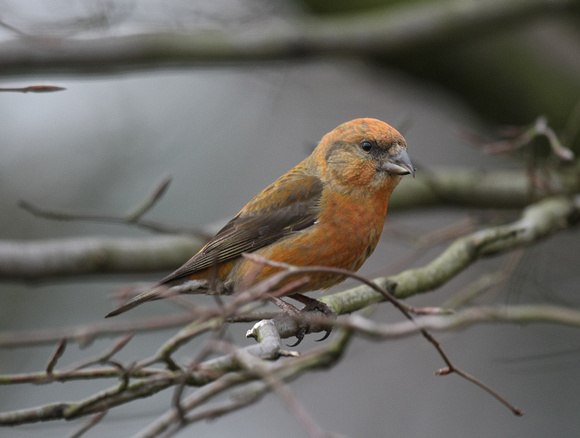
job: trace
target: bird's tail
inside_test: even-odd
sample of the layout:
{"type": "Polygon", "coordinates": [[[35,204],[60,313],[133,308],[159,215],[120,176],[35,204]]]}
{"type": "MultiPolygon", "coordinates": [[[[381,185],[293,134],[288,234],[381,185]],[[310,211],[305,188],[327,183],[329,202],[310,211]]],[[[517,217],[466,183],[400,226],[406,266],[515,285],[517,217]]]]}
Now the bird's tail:
{"type": "Polygon", "coordinates": [[[175,294],[171,292],[171,287],[164,285],[156,285],[150,289],[132,298],[121,306],[115,309],[106,315],[105,318],[107,318],[115,316],[125,312],[145,302],[165,298],[175,294]]]}

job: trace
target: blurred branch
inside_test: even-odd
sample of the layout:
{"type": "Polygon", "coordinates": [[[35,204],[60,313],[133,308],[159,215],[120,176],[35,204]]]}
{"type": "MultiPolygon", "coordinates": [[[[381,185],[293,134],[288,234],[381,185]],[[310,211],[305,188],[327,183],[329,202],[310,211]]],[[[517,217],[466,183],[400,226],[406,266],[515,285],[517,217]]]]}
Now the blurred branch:
{"type": "Polygon", "coordinates": [[[563,146],[555,131],[548,125],[547,117],[543,116],[539,116],[532,125],[526,127],[510,126],[505,126],[502,130],[504,134],[508,139],[482,145],[483,151],[492,154],[499,154],[514,151],[532,143],[535,137],[545,137],[549,144],[553,154],[561,160],[566,161],[572,161],[575,157],[574,152],[563,146]]]}
{"type": "MultiPolygon", "coordinates": [[[[181,370],[169,371],[158,369],[117,369],[109,366],[110,377],[118,376],[123,379],[121,383],[79,401],[56,403],[36,408],[0,413],[0,425],[13,425],[66,418],[71,419],[102,412],[113,407],[140,398],[152,395],[166,388],[179,383],[183,376],[181,370]],[[149,377],[133,382],[128,381],[130,375],[149,377]]],[[[257,344],[249,346],[230,354],[210,360],[200,365],[196,371],[186,377],[188,384],[196,386],[206,385],[182,402],[182,409],[188,410],[231,387],[256,379],[254,372],[242,371],[232,372],[232,365],[239,370],[239,363],[236,357],[240,354],[255,355],[262,350],[257,344]],[[193,406],[187,400],[193,398],[193,406]]],[[[296,357],[291,362],[285,361],[272,362],[268,364],[269,370],[283,380],[312,368],[327,367],[336,361],[345,347],[349,337],[343,334],[337,340],[327,343],[324,347],[311,351],[307,354],[296,357]]],[[[261,324],[260,329],[263,333],[257,337],[263,342],[273,344],[276,358],[285,353],[279,346],[280,339],[270,324],[261,324]]],[[[107,372],[107,368],[100,370],[77,370],[70,373],[89,374],[107,372]]],[[[7,383],[19,376],[0,376],[0,382],[7,383]]]]}
{"type": "Polygon", "coordinates": [[[157,271],[169,271],[180,265],[199,250],[205,243],[197,238],[189,236],[151,236],[146,238],[128,238],[94,237],[72,238],[37,241],[0,241],[0,278],[7,280],[42,280],[56,278],[102,274],[150,273],[157,271]]]}
{"type": "Polygon", "coordinates": [[[379,323],[354,315],[339,321],[337,325],[355,330],[372,338],[381,339],[396,339],[413,335],[419,333],[421,329],[427,329],[431,331],[440,331],[459,330],[475,324],[484,323],[509,323],[514,324],[537,323],[550,323],[580,328],[580,311],[563,307],[542,304],[538,305],[512,305],[490,306],[476,306],[464,309],[449,315],[434,315],[422,316],[410,321],[388,324],[379,323]]]}
{"type": "Polygon", "coordinates": [[[179,66],[239,62],[259,62],[322,55],[345,56],[378,55],[387,58],[444,43],[476,38],[491,29],[495,31],[553,13],[568,14],[568,10],[578,3],[573,0],[533,0],[519,1],[489,0],[485,1],[454,0],[442,2],[403,3],[387,9],[343,17],[301,17],[300,21],[284,25],[268,23],[260,28],[253,24],[252,28],[235,31],[218,30],[194,33],[167,33],[135,35],[94,39],[79,39],[24,37],[0,44],[0,75],[7,76],[46,72],[71,74],[117,73],[126,71],[179,66]]]}
{"type": "MultiPolygon", "coordinates": [[[[164,343],[153,356],[127,366],[112,357],[130,340],[130,335],[124,335],[101,354],[67,370],[54,369],[67,341],[61,340],[46,369],[38,373],[0,376],[0,383],[11,384],[27,382],[40,383],[90,378],[118,378],[119,384],[75,402],[60,402],[34,408],[0,414],[0,424],[11,425],[58,419],[70,419],[103,413],[116,406],[149,396],[169,387],[184,384],[203,387],[179,402],[179,409],[172,409],[143,432],[142,436],[156,436],[168,428],[178,428],[215,412],[227,412],[246,405],[241,402],[199,412],[197,408],[212,398],[236,386],[258,379],[265,379],[267,384],[252,395],[251,400],[256,400],[267,390],[284,388],[278,384],[308,370],[333,365],[342,355],[353,330],[378,339],[409,335],[418,331],[424,334],[426,329],[454,329],[478,322],[490,321],[523,322],[551,322],[576,326],[580,323],[577,311],[547,306],[506,306],[502,308],[483,307],[462,310],[452,315],[427,316],[386,326],[355,316],[335,320],[309,312],[300,315],[306,322],[310,332],[323,330],[330,325],[344,326],[337,341],[328,343],[322,348],[311,350],[300,356],[282,349],[281,339],[298,334],[299,328],[294,316],[282,313],[270,320],[258,323],[246,334],[259,342],[242,348],[226,347],[228,353],[187,367],[180,366],[172,356],[190,340],[206,332],[220,330],[228,319],[242,313],[258,300],[264,300],[281,281],[292,275],[300,274],[300,269],[315,269],[294,267],[275,274],[262,282],[233,296],[225,306],[206,312],[164,343]],[[248,355],[270,360],[285,356],[293,356],[285,361],[259,362],[259,370],[248,355]],[[152,366],[156,364],[166,365],[166,369],[152,366]]],[[[402,298],[437,288],[448,281],[478,259],[535,243],[551,234],[578,224],[580,220],[580,197],[572,198],[556,197],[544,200],[525,209],[520,219],[510,224],[481,230],[456,240],[440,256],[424,267],[408,270],[393,276],[374,280],[376,287],[362,286],[321,298],[337,314],[349,313],[385,299],[390,293],[402,298]],[[377,287],[389,292],[378,293],[377,287]]],[[[455,372],[485,389],[507,405],[499,395],[466,373],[454,367],[433,338],[429,338],[448,366],[440,374],[455,372]]],[[[205,347],[204,351],[224,352],[223,341],[205,347]]],[[[285,392],[282,397],[293,403],[285,392]]],[[[521,412],[510,406],[515,414],[521,412]]],[[[303,416],[300,421],[309,421],[303,416]]],[[[301,409],[295,406],[295,413],[301,409]]]]}
{"type": "Polygon", "coordinates": [[[52,220],[67,221],[86,221],[130,225],[156,232],[165,233],[171,233],[194,234],[201,238],[210,238],[205,236],[201,232],[187,228],[171,226],[161,223],[152,221],[144,220],[143,216],[157,204],[167,191],[173,177],[167,176],[162,178],[155,185],[150,192],[139,204],[122,216],[117,216],[94,213],[76,212],[45,208],[40,207],[23,200],[19,200],[19,207],[36,216],[52,220]]]}
{"type": "MultiPolygon", "coordinates": [[[[7,348],[28,347],[42,345],[53,344],[64,338],[69,341],[77,343],[81,348],[89,346],[96,338],[109,337],[129,332],[133,333],[155,331],[177,327],[181,327],[195,319],[197,313],[189,312],[180,312],[171,314],[148,318],[105,320],[79,325],[49,329],[45,328],[36,330],[6,331],[0,332],[0,348],[7,348]]],[[[255,313],[248,313],[236,318],[231,318],[230,322],[254,322],[266,318],[272,317],[272,312],[257,312],[255,313]]],[[[201,308],[198,312],[205,312],[201,308]]]]}
{"type": "Polygon", "coordinates": [[[33,85],[35,86],[19,87],[18,88],[12,87],[9,88],[3,87],[0,88],[0,92],[19,92],[26,93],[30,92],[37,93],[42,93],[62,91],[67,89],[62,87],[57,86],[45,85],[33,85]]]}
{"type": "Polygon", "coordinates": [[[571,194],[580,192],[580,172],[577,165],[563,168],[558,172],[545,170],[550,179],[550,184],[532,188],[528,172],[523,170],[484,170],[452,168],[421,169],[419,164],[420,174],[414,179],[404,179],[393,194],[389,203],[389,209],[410,208],[443,205],[452,205],[477,208],[521,208],[540,199],[558,194],[571,194]]]}
{"type": "MultiPolygon", "coordinates": [[[[413,322],[414,318],[411,314],[411,309],[395,298],[390,291],[382,288],[376,283],[358,275],[358,274],[336,268],[316,266],[302,267],[293,266],[278,262],[271,261],[255,255],[250,254],[246,254],[245,257],[250,257],[261,263],[284,268],[290,273],[302,272],[302,275],[309,273],[324,272],[346,275],[359,281],[379,293],[391,304],[404,315],[409,322],[413,322]]],[[[446,366],[435,373],[438,375],[446,375],[455,373],[479,387],[487,392],[511,410],[516,416],[523,416],[523,411],[510,403],[501,395],[483,382],[457,367],[445,352],[438,341],[433,337],[431,333],[424,328],[420,327],[419,331],[424,338],[435,348],[446,366]]],[[[434,309],[430,308],[424,313],[440,313],[440,309],[434,309]]],[[[394,291],[397,284],[392,284],[390,290],[394,291]]],[[[335,323],[331,317],[330,324],[335,323]]],[[[297,341],[301,341],[300,336],[297,341]]]]}
{"type": "MultiPolygon", "coordinates": [[[[205,244],[204,239],[188,236],[149,236],[137,238],[118,238],[96,237],[39,241],[0,241],[0,280],[39,280],[57,278],[67,278],[97,274],[118,274],[174,270],[205,244]]],[[[392,197],[389,206],[390,210],[441,205],[458,205],[480,208],[520,208],[535,200],[530,198],[529,178],[525,171],[514,170],[477,172],[469,169],[438,169],[434,171],[423,171],[423,175],[411,180],[404,180],[392,197]]],[[[533,193],[538,199],[558,193],[580,193],[580,173],[574,166],[567,169],[551,175],[551,192],[537,188],[533,193]]],[[[53,218],[99,220],[100,216],[85,216],[74,213],[43,210],[28,206],[39,214],[53,218]]],[[[127,224],[127,218],[114,219],[127,224]]]]}
{"type": "MultiPolygon", "coordinates": [[[[212,419],[216,413],[229,412],[239,409],[250,403],[254,403],[267,393],[268,385],[263,381],[255,382],[242,388],[240,392],[234,394],[233,401],[215,408],[202,410],[198,412],[191,412],[212,398],[235,386],[248,382],[256,378],[252,370],[227,373],[218,379],[209,383],[184,399],[181,404],[186,416],[180,419],[176,410],[172,410],[161,416],[148,427],[140,432],[137,436],[141,438],[158,436],[168,428],[173,432],[189,424],[205,419],[212,419]]],[[[287,381],[295,378],[306,371],[319,368],[324,369],[334,365],[342,356],[352,336],[352,330],[339,330],[336,337],[318,348],[313,349],[290,360],[264,363],[267,372],[281,381],[287,381]]],[[[251,335],[260,342],[271,342],[276,345],[279,341],[279,337],[269,323],[256,325],[251,335]]]]}
{"type": "MultiPolygon", "coordinates": [[[[481,258],[530,245],[552,234],[578,224],[580,217],[580,197],[570,199],[560,197],[544,200],[525,209],[520,219],[510,224],[484,229],[458,239],[433,261],[424,267],[407,270],[393,276],[374,279],[374,283],[380,287],[394,293],[397,298],[404,298],[435,289],[451,279],[471,264],[481,258]]],[[[136,321],[111,321],[57,330],[45,330],[38,332],[5,333],[0,338],[0,347],[17,347],[19,337],[23,346],[37,343],[54,342],[65,337],[72,341],[83,343],[89,342],[95,337],[112,335],[129,331],[150,330],[175,326],[193,319],[192,313],[184,313],[166,317],[165,323],[162,317],[136,321]]],[[[354,312],[386,298],[369,286],[360,286],[344,291],[324,296],[319,299],[339,315],[354,312]]],[[[154,359],[144,362],[148,365],[171,354],[181,345],[202,331],[211,330],[216,323],[208,319],[203,325],[197,318],[196,321],[183,329],[160,349],[154,359]]],[[[212,317],[236,319],[232,318],[235,309],[260,297],[263,293],[250,293],[238,294],[235,299],[218,313],[211,314],[201,308],[199,312],[212,317]]],[[[284,338],[294,336],[297,328],[295,322],[275,317],[278,332],[284,338]]],[[[325,329],[313,325],[310,331],[325,329]]],[[[270,281],[275,282],[280,280],[276,274],[270,281]]],[[[251,321],[252,317],[239,320],[251,321]]],[[[264,317],[258,313],[255,318],[264,317]]]]}

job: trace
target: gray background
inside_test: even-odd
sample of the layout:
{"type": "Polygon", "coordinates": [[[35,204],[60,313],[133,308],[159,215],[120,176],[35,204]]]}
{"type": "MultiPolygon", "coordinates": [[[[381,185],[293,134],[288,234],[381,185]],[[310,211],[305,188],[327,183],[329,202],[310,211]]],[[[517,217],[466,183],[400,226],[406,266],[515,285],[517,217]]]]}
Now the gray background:
{"type": "MultiPolygon", "coordinates": [[[[465,165],[473,168],[515,166],[507,160],[485,157],[459,139],[458,130],[490,131],[470,110],[442,90],[363,63],[314,60],[303,64],[278,63],[273,67],[222,68],[89,77],[48,76],[2,79],[2,86],[53,83],[67,87],[67,91],[44,95],[0,94],[0,238],[22,240],[92,235],[139,236],[146,232],[103,224],[51,222],[32,217],[15,206],[20,198],[49,207],[120,214],[140,200],[160,176],[170,174],[175,178],[169,192],[149,217],[159,220],[196,226],[228,219],[262,188],[304,158],[321,136],[342,122],[358,117],[377,117],[397,126],[409,121],[405,134],[411,155],[419,170],[442,165],[465,165]]],[[[433,348],[420,338],[384,343],[355,339],[343,361],[332,369],[309,374],[292,383],[290,388],[323,428],[354,437],[575,437],[579,431],[577,369],[580,364],[577,330],[549,325],[516,326],[478,326],[463,332],[437,335],[456,364],[490,385],[527,412],[519,419],[485,393],[456,376],[436,377],[432,373],[443,365],[433,348]]],[[[99,321],[111,308],[107,291],[133,281],[155,281],[164,273],[147,276],[98,279],[88,281],[0,284],[0,330],[29,329],[99,321]]],[[[521,267],[497,299],[500,303],[547,302],[573,305],[579,281],[575,272],[580,249],[577,232],[566,232],[529,250],[521,267]]],[[[294,437],[307,435],[275,396],[268,396],[257,405],[212,422],[195,425],[179,436],[294,437]]],[[[391,273],[390,266],[413,249],[408,243],[395,238],[389,230],[398,228],[422,234],[459,220],[468,214],[461,210],[433,209],[424,211],[390,212],[382,243],[360,273],[371,276],[391,273]]],[[[77,400],[114,382],[73,382],[43,386],[0,386],[0,411],[25,408],[59,400],[77,400]]],[[[88,437],[131,435],[170,407],[171,390],[112,412],[88,437]]],[[[0,374],[43,369],[53,348],[0,350],[0,374]]],[[[498,268],[505,260],[501,258],[482,262],[436,292],[411,300],[414,305],[438,305],[479,273],[498,268]]],[[[81,422],[43,424],[0,430],[2,437],[68,436],[81,422]]],[[[173,331],[136,337],[120,357],[130,360],[151,354],[173,331]]],[[[102,339],[85,351],[69,345],[63,364],[106,349],[110,341],[102,339]]],[[[154,303],[135,310],[134,316],[159,314],[173,310],[169,303],[154,303]]],[[[378,320],[395,321],[400,316],[383,304],[374,315],[378,320]]],[[[249,326],[233,326],[228,333],[246,345],[243,335],[249,326]]],[[[440,252],[441,246],[428,251],[412,264],[422,265],[440,252]]],[[[310,338],[297,349],[312,347],[310,338]]],[[[184,352],[195,355],[194,344],[184,352]]]]}

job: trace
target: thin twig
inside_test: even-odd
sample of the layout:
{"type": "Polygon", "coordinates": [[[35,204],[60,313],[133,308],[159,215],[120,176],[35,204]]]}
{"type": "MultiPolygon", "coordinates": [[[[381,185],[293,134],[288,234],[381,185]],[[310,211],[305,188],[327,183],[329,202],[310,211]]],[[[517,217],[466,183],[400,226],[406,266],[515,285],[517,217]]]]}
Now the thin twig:
{"type": "MultiPolygon", "coordinates": [[[[480,257],[496,254],[532,243],[558,230],[564,229],[577,222],[577,213],[580,206],[580,199],[555,198],[546,200],[526,209],[519,220],[511,224],[480,231],[455,242],[442,255],[425,267],[407,271],[396,276],[371,282],[383,288],[386,292],[403,297],[438,287],[480,257]]],[[[44,372],[36,378],[36,382],[58,380],[62,377],[79,378],[85,376],[100,377],[107,376],[122,379],[119,384],[77,402],[55,404],[8,413],[0,414],[0,422],[13,425],[27,422],[66,418],[70,419],[93,414],[152,394],[177,384],[182,377],[182,370],[176,366],[175,371],[143,369],[141,364],[127,365],[109,360],[110,366],[105,368],[78,371],[73,374],[60,373],[54,370],[50,375],[44,372]],[[143,376],[138,380],[131,380],[138,376],[143,376]]],[[[202,324],[193,324],[158,351],[154,360],[163,362],[165,353],[169,361],[174,351],[194,336],[222,325],[224,320],[237,317],[242,309],[253,304],[253,300],[265,298],[264,294],[275,289],[276,285],[296,275],[305,275],[306,271],[299,273],[297,269],[292,271],[280,271],[263,282],[237,294],[223,308],[207,315],[214,315],[202,324]]],[[[207,385],[195,392],[196,396],[211,383],[233,375],[229,388],[254,378],[236,368],[235,358],[230,354],[206,361],[199,367],[202,371],[194,370],[188,380],[189,385],[207,385]]],[[[272,372],[280,373],[278,377],[283,380],[305,370],[334,363],[345,349],[330,349],[330,343],[327,350],[310,350],[300,357],[272,363],[272,372]]],[[[352,290],[336,294],[332,297],[337,307],[343,305],[338,302],[354,294],[359,298],[340,308],[340,313],[350,312],[386,298],[371,287],[360,286],[352,290]]],[[[428,325],[421,325],[425,319],[419,318],[406,323],[415,330],[428,329],[428,325]]],[[[455,321],[456,314],[443,317],[428,316],[429,321],[455,321]]],[[[526,315],[528,322],[541,320],[540,313],[526,315]]],[[[219,390],[206,393],[206,400],[218,394],[219,390]]],[[[189,397],[181,401],[181,407],[189,411],[187,403],[189,397]]],[[[501,320],[490,314],[487,319],[501,320]]],[[[328,301],[329,295],[321,300],[328,301]]],[[[196,402],[203,403],[198,397],[196,402]]]]}
{"type": "Polygon", "coordinates": [[[125,215],[125,220],[130,223],[138,223],[142,216],[154,207],[161,199],[167,191],[172,181],[172,176],[168,176],[161,177],[160,181],[155,184],[148,196],[146,196],[144,200],[132,210],[125,215]]]}
{"type": "MultiPolygon", "coordinates": [[[[46,328],[35,330],[26,330],[0,333],[0,348],[10,348],[34,346],[52,344],[64,338],[71,342],[76,342],[82,346],[86,346],[98,337],[107,337],[129,332],[143,332],[154,331],[182,326],[194,319],[190,312],[181,312],[163,316],[124,320],[108,320],[66,327],[54,328],[46,328]]],[[[256,321],[261,317],[257,314],[256,321]]]]}
{"type": "Polygon", "coordinates": [[[103,419],[108,412],[109,411],[105,410],[101,412],[94,415],[81,427],[70,435],[68,438],[79,438],[96,425],[103,419]]]}
{"type": "MultiPolygon", "coordinates": [[[[350,277],[362,282],[376,291],[380,293],[391,303],[410,321],[415,321],[406,305],[405,306],[388,291],[369,280],[351,271],[338,268],[319,266],[298,267],[284,263],[271,261],[255,254],[242,254],[247,258],[258,263],[275,267],[286,269],[294,274],[325,273],[331,273],[350,277]]],[[[449,369],[448,373],[455,372],[485,390],[510,409],[514,414],[519,416],[523,415],[523,411],[509,403],[508,401],[482,382],[455,366],[444,351],[438,341],[425,329],[420,326],[419,330],[423,337],[434,346],[449,369]]],[[[437,373],[443,375],[443,371],[437,373]]]]}
{"type": "Polygon", "coordinates": [[[324,438],[329,435],[321,428],[304,407],[296,398],[288,386],[274,373],[270,369],[265,362],[261,359],[248,354],[241,350],[235,353],[244,368],[260,376],[277,395],[285,403],[287,407],[311,438],[324,438]]]}
{"type": "Polygon", "coordinates": [[[441,375],[446,375],[451,373],[455,373],[486,391],[513,412],[517,416],[523,416],[524,412],[520,409],[508,402],[504,397],[487,385],[478,379],[472,376],[456,366],[450,359],[444,351],[439,342],[425,329],[421,328],[420,331],[423,336],[434,346],[443,360],[447,365],[448,367],[437,370],[434,374],[441,375]]]}
{"type": "Polygon", "coordinates": [[[9,87],[11,88],[1,87],[0,92],[15,92],[30,93],[28,92],[37,93],[41,93],[54,92],[66,90],[66,88],[57,86],[47,85],[32,85],[34,86],[20,87],[9,87]]]}
{"type": "Polygon", "coordinates": [[[213,353],[215,349],[213,345],[216,341],[222,339],[225,333],[225,325],[222,325],[218,330],[214,331],[212,338],[208,340],[192,362],[188,366],[181,379],[175,387],[172,399],[172,404],[178,413],[180,421],[184,424],[186,412],[181,403],[184,390],[187,383],[188,377],[193,371],[194,369],[198,368],[201,364],[209,355],[213,353]]]}
{"type": "Polygon", "coordinates": [[[66,338],[62,338],[59,343],[56,349],[48,363],[45,370],[47,374],[51,374],[59,359],[64,353],[66,348],[67,342],[66,338]]]}
{"type": "Polygon", "coordinates": [[[50,209],[37,206],[27,201],[20,200],[18,204],[21,208],[36,216],[52,220],[67,221],[86,221],[106,223],[130,225],[135,226],[155,232],[177,234],[187,234],[194,235],[207,240],[208,236],[201,231],[184,227],[171,226],[159,222],[144,220],[142,218],[146,213],[156,205],[166,192],[172,180],[172,176],[166,176],[156,183],[148,195],[137,206],[132,209],[124,216],[116,216],[97,213],[77,212],[64,210],[50,209]]]}
{"type": "MultiPolygon", "coordinates": [[[[270,363],[271,372],[277,374],[280,379],[290,379],[307,370],[315,368],[326,368],[338,361],[345,349],[352,335],[352,331],[347,329],[340,329],[333,340],[290,361],[279,361],[270,363]]],[[[239,371],[225,374],[183,399],[181,404],[184,410],[189,412],[216,396],[236,386],[253,380],[255,376],[249,372],[239,371]]],[[[161,416],[135,436],[135,438],[150,438],[157,437],[165,431],[169,431],[166,436],[172,436],[186,425],[204,419],[213,418],[215,412],[211,409],[196,413],[188,414],[186,418],[186,424],[182,423],[175,409],[171,409],[161,416]]],[[[269,387],[260,385],[259,389],[246,396],[255,401],[259,400],[269,387]]],[[[230,405],[229,409],[236,410],[249,404],[240,402],[230,405]]],[[[265,324],[262,328],[269,328],[265,324]]],[[[228,412],[228,408],[223,408],[228,412]]]]}
{"type": "MultiPolygon", "coordinates": [[[[42,384],[55,381],[62,382],[80,380],[86,380],[119,378],[120,372],[119,368],[110,363],[105,367],[95,367],[86,369],[54,370],[49,374],[45,371],[28,373],[0,375],[0,385],[10,385],[27,383],[38,384],[42,384]]],[[[130,373],[131,377],[139,378],[158,377],[167,377],[167,371],[157,368],[147,368],[143,367],[138,369],[131,369],[130,373]]]]}
{"type": "Polygon", "coordinates": [[[508,281],[522,260],[525,253],[525,249],[521,248],[515,250],[510,254],[506,263],[501,268],[494,272],[485,274],[480,277],[446,301],[442,306],[444,309],[456,309],[471,302],[481,295],[493,289],[497,289],[507,281],[508,281]]]}
{"type": "Polygon", "coordinates": [[[100,355],[92,359],[87,360],[80,363],[76,365],[72,365],[70,368],[74,370],[77,370],[89,367],[96,364],[102,364],[111,363],[111,359],[113,355],[114,355],[127,345],[134,335],[133,333],[128,333],[122,336],[100,355]]]}

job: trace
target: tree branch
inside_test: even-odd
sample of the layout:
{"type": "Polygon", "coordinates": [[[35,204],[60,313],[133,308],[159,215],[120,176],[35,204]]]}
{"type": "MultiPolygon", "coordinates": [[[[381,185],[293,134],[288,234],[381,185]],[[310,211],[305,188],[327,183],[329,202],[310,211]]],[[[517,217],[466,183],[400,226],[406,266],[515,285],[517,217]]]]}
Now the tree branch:
{"type": "Polygon", "coordinates": [[[0,44],[1,76],[47,73],[82,74],[112,73],[177,66],[214,64],[228,62],[259,62],[306,57],[315,55],[356,56],[380,55],[383,59],[411,53],[435,45],[478,37],[491,29],[495,31],[554,13],[564,14],[577,3],[573,0],[479,1],[454,0],[443,2],[422,2],[411,7],[405,4],[348,17],[302,17],[298,23],[267,23],[259,28],[254,22],[251,29],[219,30],[191,33],[161,33],[90,39],[45,38],[29,36],[0,44]]]}
{"type": "MultiPolygon", "coordinates": [[[[206,243],[201,239],[189,236],[149,237],[138,238],[120,238],[89,237],[85,238],[19,242],[15,241],[0,241],[0,280],[36,280],[74,277],[98,274],[118,274],[174,270],[206,243]]],[[[520,208],[535,200],[530,198],[530,181],[525,171],[476,171],[465,169],[438,169],[410,181],[403,181],[389,203],[389,210],[440,205],[458,205],[481,208],[520,208]]],[[[539,199],[558,193],[580,193],[580,174],[574,166],[564,171],[552,174],[552,192],[538,189],[533,192],[539,199]]]]}
{"type": "MultiPolygon", "coordinates": [[[[424,267],[407,270],[391,277],[378,278],[374,280],[382,288],[392,291],[396,298],[403,299],[416,294],[430,291],[444,284],[480,258],[490,256],[534,243],[556,232],[577,224],[580,218],[580,195],[570,199],[562,197],[549,198],[532,205],[523,211],[521,219],[510,224],[481,230],[456,240],[440,256],[424,267]]],[[[320,298],[320,300],[330,307],[338,314],[351,313],[367,306],[372,303],[384,300],[383,295],[366,286],[360,286],[349,290],[320,298]]]]}
{"type": "MultiPolygon", "coordinates": [[[[236,294],[222,310],[207,313],[206,317],[195,321],[164,343],[155,355],[136,364],[124,365],[111,359],[111,355],[125,344],[127,337],[122,338],[98,357],[110,365],[102,367],[80,368],[64,371],[49,369],[35,375],[7,375],[0,378],[1,383],[31,382],[38,383],[56,380],[113,377],[121,380],[118,384],[79,401],[57,403],[34,408],[0,414],[0,424],[10,425],[58,419],[70,419],[104,412],[115,406],[148,396],[185,381],[188,385],[204,387],[180,402],[181,414],[169,416],[188,422],[188,412],[221,392],[265,375],[241,370],[240,353],[273,360],[288,353],[281,349],[280,338],[297,335],[297,324],[285,324],[283,318],[275,318],[270,322],[256,325],[248,335],[256,338],[259,342],[231,353],[207,360],[191,370],[180,367],[171,356],[185,343],[199,334],[221,327],[228,318],[240,314],[241,309],[252,308],[249,303],[262,298],[281,281],[291,275],[300,274],[300,266],[293,270],[280,272],[249,289],[236,294]],[[169,369],[150,368],[155,363],[166,364],[169,369]]],[[[481,230],[456,240],[440,256],[422,268],[408,270],[394,276],[376,279],[375,284],[401,298],[435,289],[452,278],[476,260],[534,243],[551,234],[577,224],[580,220],[580,196],[573,198],[556,197],[546,199],[525,209],[520,219],[510,224],[481,230]]],[[[467,309],[454,315],[421,317],[415,320],[386,327],[352,316],[336,324],[345,326],[348,334],[318,350],[311,350],[299,357],[268,364],[268,374],[281,381],[295,377],[307,370],[335,363],[342,353],[353,329],[377,338],[408,335],[428,328],[451,329],[482,321],[547,321],[578,326],[580,317],[577,311],[541,306],[467,309]]],[[[368,286],[362,286],[325,297],[321,299],[338,314],[350,313],[384,299],[384,295],[368,286]]],[[[334,321],[320,321],[320,315],[304,315],[312,329],[322,330],[334,321]]],[[[158,425],[165,429],[174,422],[165,417],[158,425]]],[[[471,376],[451,366],[445,370],[460,372],[467,378],[471,376]]],[[[238,405],[228,405],[224,410],[233,409],[238,405]]],[[[194,413],[191,418],[201,418],[194,413]]]]}
{"type": "Polygon", "coordinates": [[[173,314],[156,317],[128,320],[101,320],[96,322],[73,326],[50,329],[27,330],[11,332],[7,331],[0,332],[0,348],[30,347],[40,345],[53,344],[64,338],[70,341],[74,341],[82,347],[90,345],[95,338],[109,337],[128,332],[138,332],[153,331],[182,326],[192,320],[195,316],[190,312],[181,312],[173,314]]]}
{"type": "Polygon", "coordinates": [[[153,236],[144,238],[126,238],[92,237],[57,239],[38,241],[0,241],[0,279],[9,280],[40,280],[101,274],[150,273],[156,271],[172,270],[180,265],[205,244],[201,239],[189,236],[153,236]]]}
{"type": "Polygon", "coordinates": [[[339,320],[336,325],[352,329],[371,338],[384,340],[404,338],[419,333],[422,328],[432,331],[442,331],[459,330],[478,323],[508,323],[513,324],[542,323],[550,323],[580,328],[580,311],[557,306],[543,305],[512,305],[490,306],[477,306],[464,309],[449,315],[435,315],[421,316],[411,321],[405,321],[397,323],[385,324],[372,321],[355,314],[339,320]]]}

